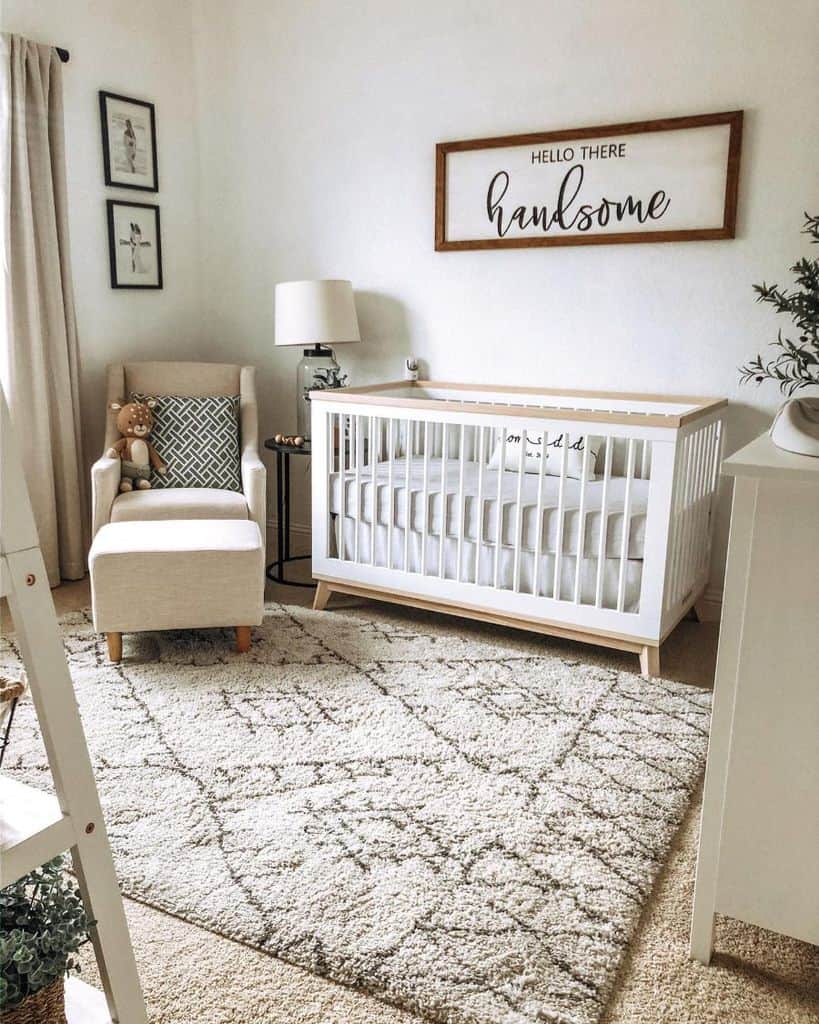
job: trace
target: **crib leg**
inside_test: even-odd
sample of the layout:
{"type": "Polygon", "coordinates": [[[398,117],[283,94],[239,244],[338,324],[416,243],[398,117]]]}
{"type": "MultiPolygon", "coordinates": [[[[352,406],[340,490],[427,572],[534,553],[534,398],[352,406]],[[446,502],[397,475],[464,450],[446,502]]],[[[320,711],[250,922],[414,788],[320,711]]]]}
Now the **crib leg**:
{"type": "Polygon", "coordinates": [[[655,677],[660,675],[660,658],[659,647],[645,645],[642,649],[639,655],[640,659],[641,675],[648,677],[655,677]]]}
{"type": "Polygon", "coordinates": [[[320,611],[325,609],[328,603],[332,591],[328,584],[323,581],[319,581],[316,590],[312,607],[316,610],[320,611]]]}

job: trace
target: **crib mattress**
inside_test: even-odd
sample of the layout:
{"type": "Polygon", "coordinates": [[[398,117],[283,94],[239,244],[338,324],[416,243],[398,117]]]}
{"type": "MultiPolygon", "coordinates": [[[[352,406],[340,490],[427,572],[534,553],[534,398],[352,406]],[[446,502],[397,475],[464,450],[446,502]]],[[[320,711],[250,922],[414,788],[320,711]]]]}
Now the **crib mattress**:
{"type": "MultiPolygon", "coordinates": [[[[490,544],[465,541],[460,545],[451,538],[445,538],[442,551],[439,538],[428,535],[425,548],[419,532],[411,531],[407,538],[402,528],[393,529],[391,543],[386,527],[379,525],[374,529],[367,523],[346,517],[336,522],[343,527],[331,537],[331,554],[352,561],[485,586],[571,601],[576,597],[581,604],[595,604],[599,588],[601,608],[617,609],[621,578],[621,559],[604,557],[599,574],[597,556],[582,558],[578,575],[576,556],[562,555],[559,567],[555,554],[543,553],[537,561],[533,552],[522,551],[518,560],[512,548],[502,546],[498,551],[490,544]]],[[[643,562],[637,558],[622,561],[623,611],[634,613],[639,610],[643,562]]]]}
{"type": "MultiPolygon", "coordinates": [[[[520,504],[517,499],[518,475],[516,471],[502,472],[500,504],[501,518],[500,528],[501,544],[514,547],[520,527],[522,549],[532,552],[536,547],[539,527],[542,553],[557,553],[561,526],[558,509],[560,479],[546,475],[543,481],[543,512],[541,522],[537,524],[537,500],[539,481],[537,474],[524,474],[520,504]]],[[[484,467],[482,511],[478,507],[478,463],[464,463],[464,539],[494,544],[498,533],[498,470],[484,467]]],[[[460,462],[449,459],[445,466],[442,459],[430,459],[429,469],[427,534],[439,537],[446,505],[446,537],[457,538],[460,513],[458,497],[460,462]]],[[[377,525],[387,526],[392,513],[394,526],[403,529],[407,523],[406,459],[402,458],[393,462],[393,499],[391,508],[387,463],[377,464],[375,478],[375,516],[377,525]]],[[[371,524],[373,517],[373,477],[369,466],[363,468],[358,489],[354,473],[345,472],[344,506],[342,510],[340,473],[330,476],[330,512],[371,524]]],[[[603,555],[616,558],[620,557],[623,534],[626,479],[614,476],[608,481],[603,555]]],[[[643,559],[649,480],[634,478],[631,487],[628,534],[627,559],[643,559]]],[[[604,482],[599,480],[585,483],[585,517],[583,555],[596,557],[599,550],[604,482]]],[[[561,552],[574,555],[579,549],[581,481],[567,478],[564,482],[564,507],[561,552]]],[[[410,531],[421,533],[424,526],[423,487],[423,459],[413,458],[410,473],[410,531]]]]}

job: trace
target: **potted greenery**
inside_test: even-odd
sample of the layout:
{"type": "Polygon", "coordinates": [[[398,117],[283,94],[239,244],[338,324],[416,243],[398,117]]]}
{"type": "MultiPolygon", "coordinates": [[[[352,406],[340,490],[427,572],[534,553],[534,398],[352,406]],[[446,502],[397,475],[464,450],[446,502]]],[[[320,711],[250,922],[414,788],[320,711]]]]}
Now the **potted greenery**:
{"type": "MultiPolygon", "coordinates": [[[[819,259],[802,258],[791,267],[798,289],[788,292],[776,285],[753,285],[758,301],[772,305],[777,313],[788,314],[792,319],[798,332],[798,341],[783,337],[781,329],[772,345],[778,352],[765,362],[760,354],[740,368],[741,383],[760,383],[765,380],[775,380],[788,400],[780,409],[771,428],[771,438],[778,447],[800,454],[819,456],[819,398],[794,398],[795,393],[805,387],[819,386],[819,259]]],[[[806,214],[803,233],[809,235],[813,244],[819,242],[819,217],[806,214]]]]}
{"type": "Polygon", "coordinates": [[[4,1024],[64,1024],[64,976],[81,969],[75,952],[88,940],[89,923],[76,882],[66,873],[64,857],[57,857],[0,891],[0,1013],[4,1024]]]}

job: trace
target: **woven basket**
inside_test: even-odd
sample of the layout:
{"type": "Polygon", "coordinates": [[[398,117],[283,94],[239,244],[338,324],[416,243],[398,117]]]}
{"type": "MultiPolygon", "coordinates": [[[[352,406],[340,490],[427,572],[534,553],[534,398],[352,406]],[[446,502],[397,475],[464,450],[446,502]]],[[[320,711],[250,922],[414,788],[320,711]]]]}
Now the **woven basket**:
{"type": "Polygon", "coordinates": [[[64,981],[61,977],[50,984],[27,998],[17,1006],[10,1010],[3,1010],[0,1016],[4,1024],[66,1024],[64,996],[64,981]]]}

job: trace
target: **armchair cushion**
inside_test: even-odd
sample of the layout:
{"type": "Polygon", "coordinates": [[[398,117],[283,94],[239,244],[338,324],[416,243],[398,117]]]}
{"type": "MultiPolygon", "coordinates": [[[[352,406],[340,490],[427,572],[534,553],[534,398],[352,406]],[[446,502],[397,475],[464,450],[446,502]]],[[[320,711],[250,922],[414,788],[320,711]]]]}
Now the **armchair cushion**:
{"type": "MultiPolygon", "coordinates": [[[[216,395],[191,397],[168,395],[156,397],[153,412],[152,442],[159,456],[167,465],[167,474],[152,473],[152,486],[156,488],[222,488],[233,491],[241,491],[239,425],[239,396],[216,395]]],[[[147,396],[134,394],[134,399],[138,401],[147,396]]]]}
{"type": "Polygon", "coordinates": [[[120,494],[112,503],[110,517],[110,522],[162,520],[201,520],[248,519],[248,505],[244,494],[217,488],[171,488],[167,489],[136,490],[120,494]]]}

